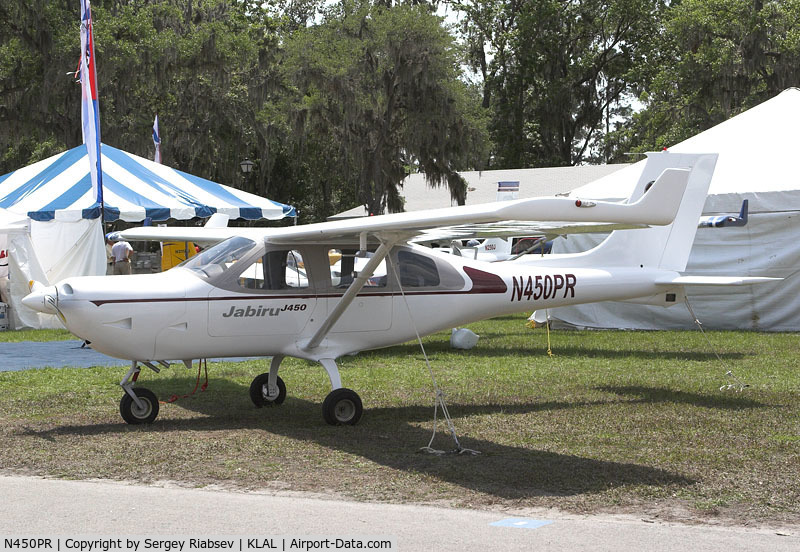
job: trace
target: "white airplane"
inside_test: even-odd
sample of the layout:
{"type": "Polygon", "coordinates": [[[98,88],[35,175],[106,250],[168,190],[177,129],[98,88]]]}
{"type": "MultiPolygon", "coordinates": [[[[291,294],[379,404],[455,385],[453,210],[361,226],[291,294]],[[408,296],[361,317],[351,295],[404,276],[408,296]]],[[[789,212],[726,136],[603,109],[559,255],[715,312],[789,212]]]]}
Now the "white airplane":
{"type": "Polygon", "coordinates": [[[663,153],[652,155],[631,198],[623,204],[567,198],[539,198],[278,228],[173,228],[145,227],[121,232],[123,239],[182,240],[216,244],[165,273],[127,276],[73,277],[48,287],[34,283],[23,304],[33,309],[58,315],[69,330],[104,354],[133,361],[121,384],[124,390],[119,409],[126,423],[153,423],[160,408],[152,391],[134,386],[142,365],[158,370],[156,364],[178,359],[190,366],[193,359],[245,356],[271,356],[270,371],[254,378],[249,390],[255,406],[280,405],[286,397],[286,386],[277,371],[286,355],[319,362],[328,374],[332,389],[323,402],[323,417],[328,424],[356,424],[363,413],[362,401],[356,392],[343,387],[335,359],[350,353],[387,346],[481,319],[510,313],[597,301],[632,299],[665,305],[676,304],[684,285],[742,285],[774,280],[767,278],[729,277],[696,277],[683,274],[717,156],[663,153]],[[573,225],[641,227],[645,229],[614,231],[602,244],[586,253],[530,257],[494,264],[447,254],[408,242],[425,229],[505,220],[568,221],[542,223],[543,232],[564,232],[573,225]],[[303,278],[287,277],[293,261],[303,257],[303,278]],[[331,253],[342,253],[338,277],[331,274],[331,253]],[[360,270],[354,271],[356,260],[367,257],[368,250],[373,254],[360,270]],[[386,274],[375,278],[375,270],[384,262],[386,274]],[[657,180],[645,194],[644,183],[657,180]]]}
{"type": "MultiPolygon", "coordinates": [[[[528,225],[519,223],[514,224],[502,223],[503,224],[473,225],[452,230],[458,235],[468,232],[474,235],[483,235],[490,236],[482,240],[471,238],[466,245],[462,245],[462,240],[453,240],[450,247],[441,250],[457,255],[479,260],[493,262],[514,260],[525,254],[550,251],[551,240],[558,236],[552,233],[536,235],[536,229],[528,225]],[[514,244],[512,236],[527,235],[514,244]]],[[[725,228],[746,226],[748,219],[748,200],[744,199],[739,215],[731,214],[700,216],[697,228],[725,228]]],[[[435,241],[429,235],[425,235],[414,243],[435,241]]],[[[581,231],[600,231],[594,226],[585,224],[581,231]]],[[[437,235],[435,230],[433,236],[437,235]]]]}

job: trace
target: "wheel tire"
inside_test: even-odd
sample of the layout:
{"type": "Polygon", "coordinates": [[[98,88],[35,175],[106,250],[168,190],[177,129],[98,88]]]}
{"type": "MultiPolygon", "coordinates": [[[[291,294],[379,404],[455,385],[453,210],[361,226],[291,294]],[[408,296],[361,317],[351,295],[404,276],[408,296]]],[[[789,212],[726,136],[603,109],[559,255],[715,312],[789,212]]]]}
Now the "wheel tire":
{"type": "Polygon", "coordinates": [[[159,412],[159,403],[155,394],[146,388],[136,388],[132,390],[144,405],[144,409],[140,409],[129,394],[125,393],[120,402],[120,414],[126,423],[134,425],[152,423],[156,418],[159,412]]]}
{"type": "Polygon", "coordinates": [[[286,386],[283,380],[278,375],[276,384],[279,392],[276,398],[268,398],[268,389],[269,373],[262,373],[252,381],[249,392],[251,400],[256,407],[260,408],[264,406],[276,406],[282,404],[286,397],[286,386]]]}
{"type": "Polygon", "coordinates": [[[324,401],[322,406],[324,420],[330,425],[355,425],[360,419],[363,413],[363,407],[362,402],[358,394],[351,390],[344,388],[340,388],[335,390],[328,394],[324,401]]]}

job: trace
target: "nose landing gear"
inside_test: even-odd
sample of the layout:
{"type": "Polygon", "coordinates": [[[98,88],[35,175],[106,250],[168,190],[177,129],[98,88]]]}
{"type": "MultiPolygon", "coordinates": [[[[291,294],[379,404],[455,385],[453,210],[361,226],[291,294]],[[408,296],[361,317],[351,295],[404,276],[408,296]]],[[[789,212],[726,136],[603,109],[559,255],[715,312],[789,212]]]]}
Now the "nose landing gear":
{"type": "Polygon", "coordinates": [[[127,392],[122,398],[120,402],[120,413],[125,422],[132,425],[141,424],[148,424],[153,422],[157,416],[159,411],[159,403],[155,394],[146,388],[137,388],[132,390],[138,399],[139,403],[138,405],[127,392]]]}
{"type": "MultiPolygon", "coordinates": [[[[159,412],[159,403],[155,394],[151,391],[145,388],[133,388],[134,384],[138,378],[140,371],[137,361],[132,361],[131,368],[123,379],[120,384],[125,392],[120,402],[120,414],[126,423],[134,425],[152,423],[156,418],[159,412]]],[[[157,371],[159,370],[150,364],[151,368],[157,371]]]]}

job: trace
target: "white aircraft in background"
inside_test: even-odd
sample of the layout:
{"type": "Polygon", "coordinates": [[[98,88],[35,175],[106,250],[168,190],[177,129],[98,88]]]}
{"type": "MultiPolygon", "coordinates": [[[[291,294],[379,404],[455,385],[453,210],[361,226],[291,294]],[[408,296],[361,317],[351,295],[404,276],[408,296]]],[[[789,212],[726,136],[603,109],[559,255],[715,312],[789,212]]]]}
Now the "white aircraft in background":
{"type": "MultiPolygon", "coordinates": [[[[470,238],[464,246],[461,240],[452,240],[450,247],[441,249],[453,254],[483,261],[493,262],[513,260],[530,253],[550,253],[552,240],[559,236],[553,233],[537,235],[535,229],[519,223],[513,225],[503,224],[474,225],[458,229],[457,233],[462,233],[468,229],[471,234],[492,236],[484,239],[470,238]],[[512,238],[520,235],[527,235],[523,238],[512,238]]],[[[697,228],[725,228],[746,226],[748,219],[748,200],[744,199],[739,215],[729,214],[700,216],[697,228]]],[[[596,226],[585,225],[580,231],[601,232],[596,226]]],[[[414,242],[431,241],[430,236],[426,234],[414,242]]],[[[563,194],[564,198],[570,194],[563,194]]],[[[432,232],[435,237],[436,231],[432,232]]]]}
{"type": "Polygon", "coordinates": [[[332,389],[323,402],[323,418],[330,424],[356,424],[363,412],[362,402],[357,393],[343,387],[335,359],[350,353],[397,344],[424,335],[498,315],[598,301],[632,299],[666,306],[678,303],[684,285],[742,285],[774,280],[770,278],[683,276],[717,155],[652,154],[632,196],[625,204],[569,198],[539,198],[279,228],[138,228],[119,233],[124,239],[181,240],[216,244],[165,273],[127,276],[69,278],[47,288],[35,282],[22,304],[39,311],[57,314],[70,331],[104,354],[133,361],[124,380],[120,411],[126,423],[150,423],[158,416],[159,402],[150,390],[134,386],[142,364],[158,371],[155,364],[178,359],[190,366],[193,359],[247,356],[272,356],[269,372],[256,376],[249,389],[255,406],[280,405],[286,397],[286,386],[277,373],[284,357],[291,356],[319,362],[329,376],[332,389]],[[491,263],[448,254],[410,243],[422,230],[455,225],[488,223],[507,220],[538,220],[543,233],[563,233],[578,223],[596,227],[645,227],[641,229],[615,231],[594,250],[570,255],[525,256],[514,261],[491,263]],[[287,277],[287,267],[302,256],[303,278],[287,277]],[[341,254],[338,276],[331,275],[331,254],[341,254]],[[367,257],[367,251],[373,254],[358,272],[356,261],[367,257]],[[377,278],[375,271],[383,262],[386,274],[377,278]],[[644,194],[644,182],[657,182],[644,194]]]}

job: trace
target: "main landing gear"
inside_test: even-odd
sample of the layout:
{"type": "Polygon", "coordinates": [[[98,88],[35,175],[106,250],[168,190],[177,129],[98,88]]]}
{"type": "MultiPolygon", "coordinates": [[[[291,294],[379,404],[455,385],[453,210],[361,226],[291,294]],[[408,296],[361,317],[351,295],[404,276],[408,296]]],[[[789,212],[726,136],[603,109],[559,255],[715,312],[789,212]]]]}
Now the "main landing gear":
{"type": "MultiPolygon", "coordinates": [[[[342,387],[338,369],[333,359],[323,359],[319,361],[328,374],[333,389],[326,397],[322,405],[323,420],[330,425],[354,425],[358,423],[363,413],[362,401],[356,392],[342,387]]],[[[140,372],[139,362],[133,361],[130,369],[120,384],[125,392],[120,402],[120,414],[127,424],[149,424],[155,420],[159,412],[159,401],[153,392],[144,388],[133,388],[140,372]]],[[[250,398],[256,407],[277,406],[284,402],[287,394],[285,382],[278,376],[278,370],[284,356],[278,354],[272,358],[269,372],[258,375],[252,382],[249,389],[250,398]]],[[[149,362],[140,362],[156,372],[160,371],[158,367],[149,362]]],[[[164,366],[170,366],[166,363],[158,362],[164,366]]],[[[189,367],[190,361],[185,361],[189,367]]]]}
{"type": "MultiPolygon", "coordinates": [[[[324,400],[322,407],[324,420],[331,425],[355,425],[360,419],[363,413],[363,406],[360,397],[352,390],[341,387],[341,381],[337,367],[333,359],[323,359],[319,362],[324,367],[330,378],[333,389],[324,400]]],[[[284,402],[286,395],[286,386],[282,379],[277,375],[280,364],[285,356],[277,355],[272,358],[269,373],[260,374],[252,382],[250,388],[250,397],[254,405],[259,408],[266,406],[277,406],[284,402]]]]}
{"type": "Polygon", "coordinates": [[[254,405],[258,408],[265,406],[276,406],[282,404],[286,397],[286,387],[284,382],[277,374],[279,366],[284,357],[281,355],[277,355],[272,358],[269,373],[263,373],[256,377],[252,382],[249,389],[250,397],[254,405]]]}

